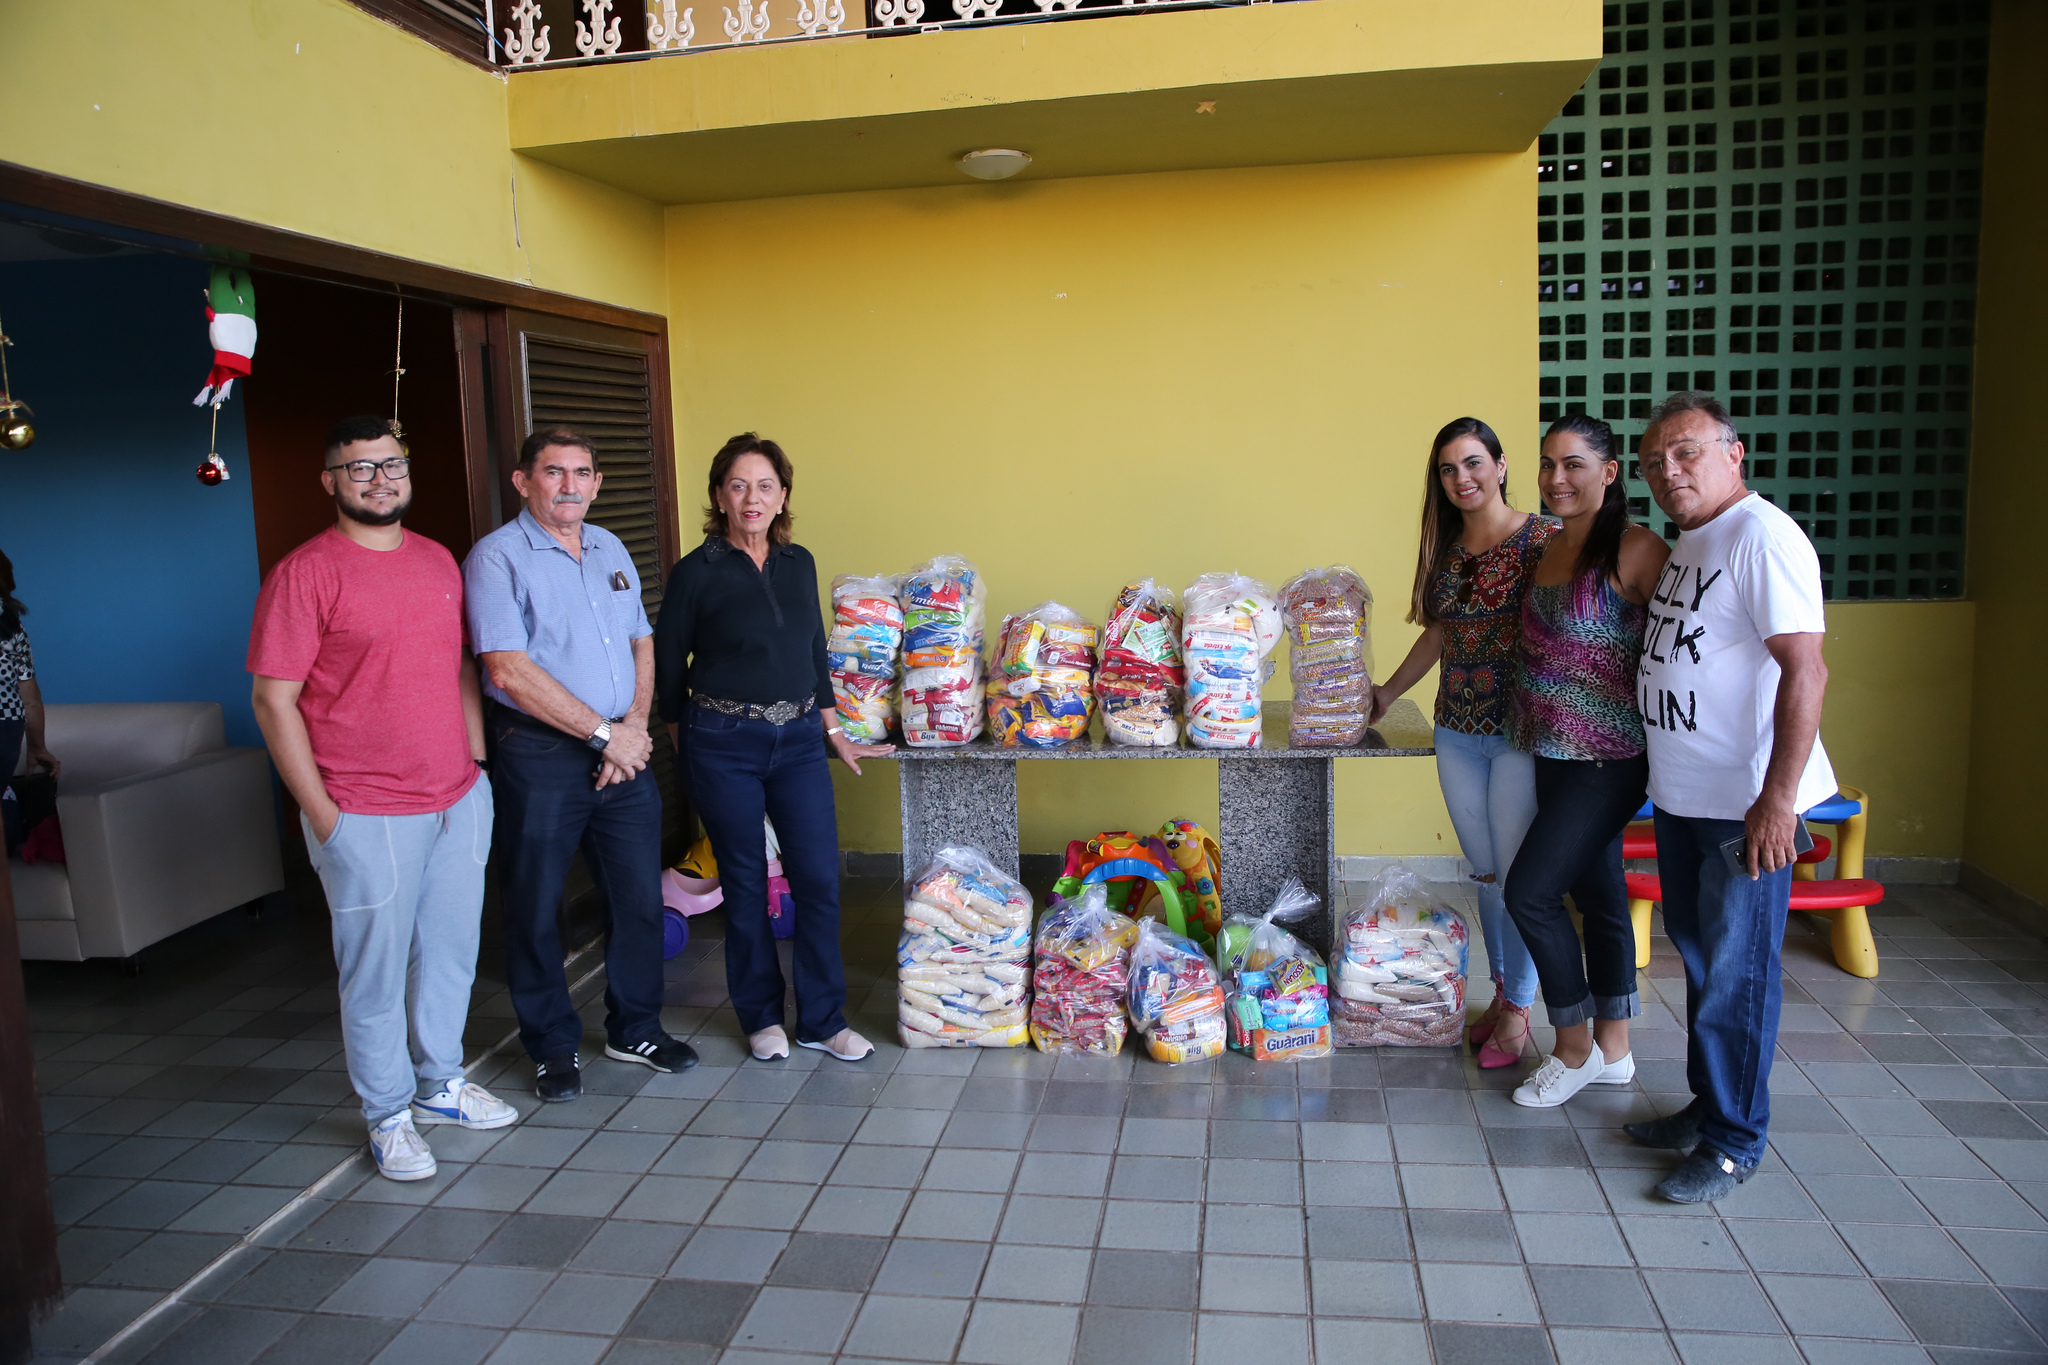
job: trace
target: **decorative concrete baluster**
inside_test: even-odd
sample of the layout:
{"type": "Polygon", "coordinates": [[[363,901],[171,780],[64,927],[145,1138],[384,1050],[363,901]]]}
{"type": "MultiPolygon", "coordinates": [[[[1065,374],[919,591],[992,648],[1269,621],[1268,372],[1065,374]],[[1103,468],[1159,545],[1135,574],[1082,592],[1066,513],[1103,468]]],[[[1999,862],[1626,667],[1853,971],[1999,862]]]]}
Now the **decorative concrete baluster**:
{"type": "Polygon", "coordinates": [[[693,8],[684,8],[678,17],[676,0],[659,0],[660,14],[650,10],[646,16],[648,46],[650,51],[661,51],[688,48],[694,40],[693,8]]]}
{"type": "Polygon", "coordinates": [[[536,64],[547,59],[550,49],[549,25],[540,24],[536,35],[536,23],[540,16],[540,0],[519,0],[511,9],[509,17],[518,27],[505,29],[504,52],[509,63],[513,65],[536,64]]]}

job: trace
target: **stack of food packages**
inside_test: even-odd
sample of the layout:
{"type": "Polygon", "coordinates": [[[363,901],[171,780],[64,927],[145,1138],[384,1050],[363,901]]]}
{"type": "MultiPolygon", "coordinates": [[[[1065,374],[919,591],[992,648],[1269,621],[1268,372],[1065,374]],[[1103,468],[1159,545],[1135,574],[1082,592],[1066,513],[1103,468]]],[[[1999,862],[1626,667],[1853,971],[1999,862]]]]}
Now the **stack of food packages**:
{"type": "Polygon", "coordinates": [[[1182,644],[1186,671],[1186,709],[1189,737],[1196,746],[1213,748],[1251,748],[1259,746],[1261,735],[1262,685],[1271,668],[1263,662],[1277,643],[1283,625],[1273,591],[1264,584],[1242,575],[1217,573],[1199,576],[1183,595],[1185,613],[1182,644]]]}
{"type": "Polygon", "coordinates": [[[979,849],[963,846],[942,848],[908,889],[899,948],[899,1038],[906,1048],[966,1046],[1012,1047],[1025,1045],[1032,904],[1023,885],[1002,872],[979,849]]]}
{"type": "Polygon", "coordinates": [[[1468,958],[1468,929],[1459,911],[1432,895],[1414,872],[1398,863],[1369,883],[1362,903],[1345,912],[1338,923],[1333,955],[1335,997],[1330,1005],[1336,1044],[1343,1046],[1451,1046],[1461,1042],[1465,1023],[1465,993],[1468,958]]]}
{"type": "Polygon", "coordinates": [[[1174,1064],[1216,1057],[1226,1048],[1225,1002],[1215,966],[1197,943],[1148,919],[1139,921],[1137,940],[1132,950],[1127,1001],[1131,1022],[1145,1037],[1149,1054],[1157,1061],[1174,1064]]]}
{"type": "Polygon", "coordinates": [[[1271,908],[1262,916],[1232,915],[1224,924],[1219,956],[1227,971],[1228,1045],[1261,1061],[1328,1057],[1332,1048],[1326,966],[1314,950],[1281,925],[1317,919],[1323,902],[1292,876],[1283,885],[1271,908]]]}
{"type": "Polygon", "coordinates": [[[1046,602],[1024,613],[1004,618],[992,677],[988,689],[988,719],[998,745],[1043,748],[1059,747],[1086,735],[1094,709],[1093,682],[1097,633],[1094,625],[1059,603],[1046,602]]]}
{"type": "Polygon", "coordinates": [[[1181,620],[1171,592],[1147,577],[1124,587],[1113,602],[1102,636],[1101,667],[1096,679],[1096,694],[1102,708],[1105,732],[1114,743],[1131,746],[1173,747],[1180,733],[1176,718],[1184,683],[1180,640],[1181,620]]]}
{"type": "Polygon", "coordinates": [[[891,725],[898,658],[903,636],[903,611],[897,599],[901,584],[894,577],[866,577],[842,575],[831,586],[835,622],[827,641],[827,658],[839,722],[853,743],[882,743],[891,725]]]}
{"type": "Polygon", "coordinates": [[[904,620],[901,696],[901,715],[905,742],[914,747],[947,747],[969,743],[982,732],[984,698],[981,651],[984,638],[986,586],[974,564],[959,555],[942,555],[905,576],[900,597],[904,620]]]}
{"type": "Polygon", "coordinates": [[[1290,674],[1294,693],[1289,725],[1289,745],[1299,747],[1356,745],[1362,741],[1367,724],[1372,690],[1369,624],[1372,598],[1369,588],[1355,572],[1342,566],[1308,569],[1284,586],[1279,598],[1290,646],[1290,674]]]}
{"type": "Polygon", "coordinates": [[[1125,998],[1131,948],[1139,933],[1136,922],[1108,908],[1106,885],[1089,884],[1071,901],[1055,896],[1039,923],[1035,945],[1029,1032],[1038,1050],[1051,1054],[1116,1056],[1126,1037],[1125,998]]]}

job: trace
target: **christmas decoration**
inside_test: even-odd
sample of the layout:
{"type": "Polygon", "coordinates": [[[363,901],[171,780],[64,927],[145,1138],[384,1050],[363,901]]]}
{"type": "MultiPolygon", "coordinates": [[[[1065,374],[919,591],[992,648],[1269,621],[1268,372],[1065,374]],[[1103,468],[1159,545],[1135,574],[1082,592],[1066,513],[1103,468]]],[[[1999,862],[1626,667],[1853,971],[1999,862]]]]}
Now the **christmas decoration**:
{"type": "Polygon", "coordinates": [[[211,453],[197,468],[195,472],[197,478],[203,485],[216,486],[229,477],[225,463],[218,453],[211,453]]]}
{"type": "Polygon", "coordinates": [[[33,443],[36,432],[29,418],[33,415],[27,404],[13,398],[6,365],[6,349],[14,343],[4,334],[4,327],[0,327],[0,447],[15,451],[23,450],[33,443]]]}
{"type": "Polygon", "coordinates": [[[204,386],[194,400],[194,406],[219,405],[228,398],[234,378],[249,376],[257,338],[253,281],[247,271],[224,265],[215,265],[206,295],[209,339],[214,348],[213,364],[204,386]]]}
{"type": "Polygon", "coordinates": [[[403,297],[401,292],[398,297],[395,353],[394,366],[391,372],[393,376],[393,391],[392,414],[390,421],[391,433],[399,443],[402,451],[409,455],[409,443],[405,441],[404,431],[398,417],[399,409],[400,384],[405,371],[403,364],[403,297]]]}

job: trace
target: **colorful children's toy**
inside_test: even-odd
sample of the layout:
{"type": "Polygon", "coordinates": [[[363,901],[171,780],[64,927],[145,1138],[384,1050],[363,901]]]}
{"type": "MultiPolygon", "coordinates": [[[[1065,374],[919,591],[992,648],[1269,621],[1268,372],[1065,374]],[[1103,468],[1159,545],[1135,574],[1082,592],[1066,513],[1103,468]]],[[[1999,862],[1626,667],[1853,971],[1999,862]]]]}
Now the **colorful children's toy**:
{"type": "Polygon", "coordinates": [[[1264,917],[1233,916],[1225,926],[1219,958],[1226,971],[1229,1046],[1262,1061],[1327,1057],[1332,1049],[1326,967],[1317,954],[1281,925],[1319,918],[1323,903],[1296,878],[1289,877],[1264,917]]]}
{"type": "Polygon", "coordinates": [[[1364,738],[1371,697],[1371,660],[1369,628],[1372,594],[1361,578],[1349,568],[1308,569],[1284,586],[1279,597],[1290,646],[1290,673],[1294,694],[1289,723],[1289,745],[1299,747],[1356,745],[1364,738]]]}
{"type": "Polygon", "coordinates": [[[1222,927],[1223,913],[1220,895],[1220,844],[1205,828],[1190,820],[1170,820],[1161,827],[1158,837],[1183,875],[1183,909],[1190,912],[1190,921],[1205,931],[1196,936],[1213,939],[1222,927]]]}
{"type": "Polygon", "coordinates": [[[1027,1020],[1032,902],[1025,887],[999,870],[978,848],[959,846],[942,848],[908,887],[899,951],[899,1038],[906,1048],[962,1046],[1013,1047],[1028,1042],[1027,1020]]]}
{"type": "Polygon", "coordinates": [[[1188,933],[1184,904],[1184,879],[1162,841],[1155,838],[1143,838],[1127,831],[1101,833],[1087,840],[1070,841],[1061,878],[1054,885],[1054,894],[1071,899],[1079,895],[1085,885],[1104,884],[1111,909],[1162,918],[1175,932],[1188,933]]]}
{"type": "Polygon", "coordinates": [[[850,739],[859,744],[884,742],[891,722],[898,661],[903,635],[904,612],[896,599],[901,586],[894,577],[840,576],[833,581],[831,592],[835,621],[827,642],[827,659],[839,721],[850,739]]]}
{"type": "Polygon", "coordinates": [[[905,576],[899,598],[904,620],[900,705],[905,742],[914,747],[946,747],[969,743],[981,733],[984,711],[981,650],[984,640],[986,584],[973,564],[961,556],[944,554],[905,576]]]}
{"type": "Polygon", "coordinates": [[[1105,885],[1098,883],[1085,886],[1073,901],[1055,895],[1038,926],[1034,957],[1029,1034],[1040,1051],[1053,1054],[1116,1055],[1126,1038],[1124,996],[1128,981],[1129,951],[1138,934],[1136,923],[1110,909],[1105,885]]]}
{"type": "Polygon", "coordinates": [[[1216,573],[1199,576],[1183,596],[1186,611],[1181,645],[1187,674],[1186,707],[1190,740],[1201,748],[1257,748],[1261,738],[1262,686],[1267,671],[1262,662],[1278,641],[1283,625],[1272,588],[1242,575],[1216,573]]]}
{"type": "Polygon", "coordinates": [[[1226,1030],[1223,994],[1214,964],[1194,941],[1161,927],[1154,919],[1139,920],[1137,941],[1132,950],[1127,1006],[1132,1023],[1145,1035],[1148,1051],[1155,1060],[1173,1064],[1215,1057],[1224,1050],[1226,1030]]]}
{"type": "Polygon", "coordinates": [[[1332,962],[1335,993],[1331,1006],[1334,1041],[1341,1046],[1453,1046],[1462,1040],[1465,1023],[1465,995],[1469,933],[1460,912],[1433,896],[1414,872],[1397,863],[1369,883],[1363,904],[1345,912],[1338,924],[1332,962]]]}
{"type": "Polygon", "coordinates": [[[1124,587],[1112,604],[1102,638],[1101,667],[1096,678],[1096,695],[1103,711],[1105,732],[1114,744],[1151,747],[1173,747],[1180,733],[1176,718],[1185,682],[1180,645],[1181,621],[1172,593],[1147,577],[1124,587]]]}

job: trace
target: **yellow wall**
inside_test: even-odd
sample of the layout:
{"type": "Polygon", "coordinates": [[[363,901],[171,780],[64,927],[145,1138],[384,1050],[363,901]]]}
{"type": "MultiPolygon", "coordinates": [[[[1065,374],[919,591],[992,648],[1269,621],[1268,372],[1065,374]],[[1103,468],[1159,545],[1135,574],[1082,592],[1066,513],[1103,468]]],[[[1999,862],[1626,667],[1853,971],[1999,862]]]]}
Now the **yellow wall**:
{"type": "Polygon", "coordinates": [[[2048,54],[2048,8],[2031,0],[2002,0],[1993,11],[1992,75],[1986,155],[1974,424],[1977,459],[1971,483],[1968,588],[1977,605],[1975,715],[1969,752],[1966,861],[2039,902],[2048,902],[2048,871],[2036,842],[2044,820],[2043,775],[2048,769],[2048,741],[2038,717],[2048,671],[2048,580],[2036,555],[2039,533],[2031,478],[2017,492],[1998,475],[2016,452],[2031,475],[2045,359],[2040,319],[2048,312],[2048,263],[2040,249],[2040,225],[2048,210],[2041,169],[2048,163],[2048,92],[2035,74],[2048,54]]]}
{"type": "MultiPolygon", "coordinates": [[[[1238,569],[1276,584],[1311,563],[1351,563],[1381,595],[1379,654],[1391,662],[1412,636],[1399,624],[1429,438],[1445,419],[1475,411],[1508,432],[1534,425],[1534,260],[1528,244],[1534,157],[1492,155],[884,192],[669,209],[671,320],[682,489],[694,507],[709,454],[730,433],[756,427],[786,444],[797,464],[798,534],[827,573],[897,571],[942,551],[966,552],[987,572],[995,615],[1056,598],[1098,620],[1119,584],[1148,573],[1179,589],[1203,570],[1238,569]]],[[[1077,833],[1215,813],[1214,766],[1181,762],[1143,765],[1024,764],[1020,790],[1025,848],[1052,851],[1077,833]]],[[[1343,852],[1418,851],[1449,832],[1427,760],[1345,764],[1339,839],[1343,852]]],[[[897,842],[893,774],[885,763],[841,788],[847,846],[888,850],[897,842]]]]}
{"type": "Polygon", "coordinates": [[[10,60],[0,87],[0,159],[130,192],[436,264],[658,312],[664,289],[659,210],[652,204],[510,152],[504,82],[338,0],[115,0],[102,4],[0,4],[0,49],[10,60]]]}

